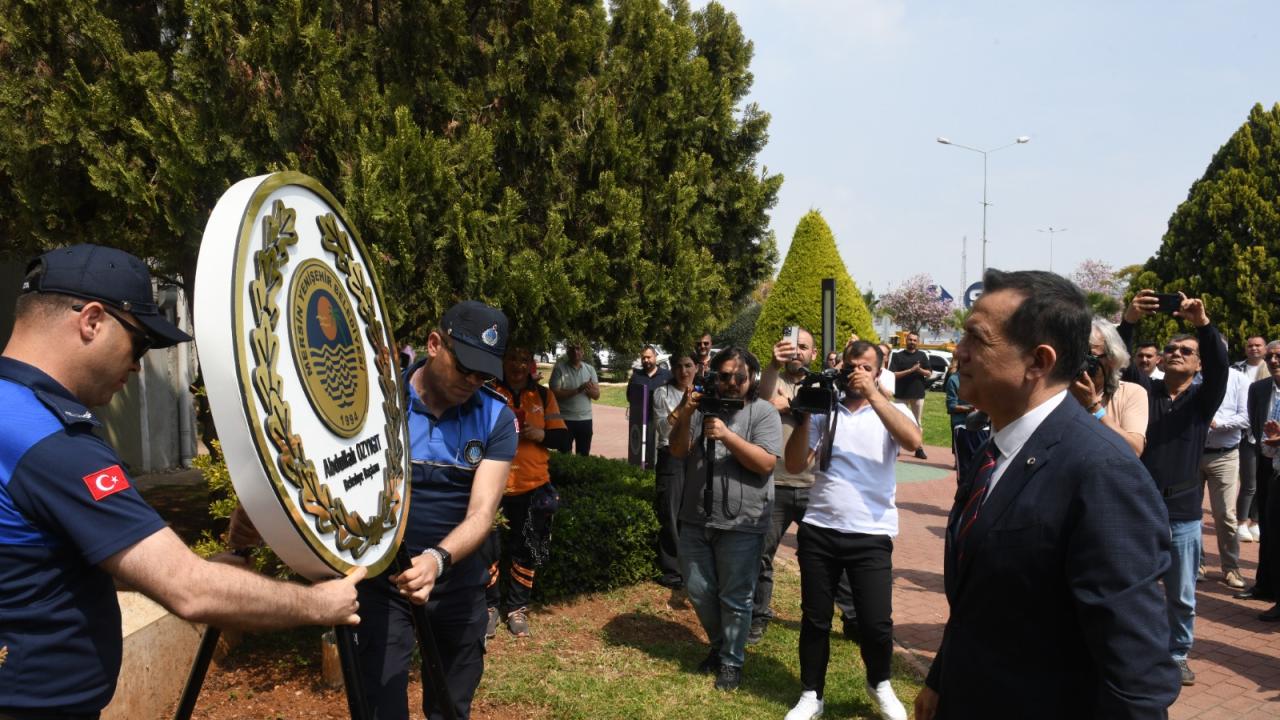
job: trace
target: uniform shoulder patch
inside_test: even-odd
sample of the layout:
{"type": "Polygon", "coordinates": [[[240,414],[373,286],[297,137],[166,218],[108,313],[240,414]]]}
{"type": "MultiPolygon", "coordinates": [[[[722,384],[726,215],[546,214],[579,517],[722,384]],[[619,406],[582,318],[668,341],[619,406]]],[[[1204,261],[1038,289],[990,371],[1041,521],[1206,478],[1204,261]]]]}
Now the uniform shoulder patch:
{"type": "Polygon", "coordinates": [[[127,477],[121,467],[117,464],[102,469],[86,475],[82,478],[96,502],[100,501],[107,497],[130,487],[127,477]]]}

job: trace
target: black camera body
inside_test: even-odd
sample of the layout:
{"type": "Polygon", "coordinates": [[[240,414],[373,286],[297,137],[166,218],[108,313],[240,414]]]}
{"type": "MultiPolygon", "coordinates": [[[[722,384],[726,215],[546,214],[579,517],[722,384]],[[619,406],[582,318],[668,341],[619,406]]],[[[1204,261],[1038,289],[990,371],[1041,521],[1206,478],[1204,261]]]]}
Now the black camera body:
{"type": "Polygon", "coordinates": [[[816,414],[829,415],[835,411],[835,406],[840,400],[844,386],[850,373],[848,371],[829,368],[819,372],[808,371],[805,378],[800,382],[794,397],[790,402],[790,408],[793,413],[816,414]]]}
{"type": "Polygon", "coordinates": [[[740,397],[728,397],[721,395],[713,373],[709,373],[698,379],[694,390],[700,393],[698,408],[706,415],[717,417],[722,419],[745,407],[745,399],[740,397]]]}
{"type": "Polygon", "coordinates": [[[1087,352],[1083,363],[1080,372],[1091,377],[1098,369],[1101,363],[1101,358],[1092,354],[1092,352],[1087,352]]]}

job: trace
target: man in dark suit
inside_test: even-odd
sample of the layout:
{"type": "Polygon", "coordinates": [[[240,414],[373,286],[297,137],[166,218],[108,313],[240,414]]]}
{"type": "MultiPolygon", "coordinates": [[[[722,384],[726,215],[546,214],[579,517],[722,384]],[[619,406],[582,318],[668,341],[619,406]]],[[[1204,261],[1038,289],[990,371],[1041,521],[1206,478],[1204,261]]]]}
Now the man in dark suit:
{"type": "Polygon", "coordinates": [[[916,718],[1164,718],[1179,690],[1179,673],[1167,650],[1168,632],[1164,595],[1157,581],[1170,564],[1170,533],[1167,512],[1151,478],[1122,439],[1077,403],[1067,401],[1067,387],[1083,368],[1091,328],[1089,312],[1082,291],[1060,276],[1038,271],[1006,273],[990,269],[955,354],[967,400],[990,415],[993,434],[959,488],[946,530],[945,587],[951,611],[938,653],[916,703],[916,718]]]}
{"type": "MultiPolygon", "coordinates": [[[[1276,586],[1280,580],[1280,546],[1280,494],[1273,466],[1273,451],[1268,451],[1262,441],[1266,437],[1265,426],[1273,414],[1280,414],[1280,409],[1275,406],[1280,394],[1280,340],[1267,344],[1265,358],[1271,377],[1252,383],[1248,390],[1247,411],[1250,422],[1250,431],[1257,442],[1250,447],[1253,452],[1258,453],[1256,461],[1256,482],[1261,540],[1258,565],[1254,585],[1235,596],[1239,599],[1250,599],[1274,602],[1280,599],[1276,586]]],[[[1280,621],[1280,603],[1258,616],[1265,621],[1280,621]]]]}

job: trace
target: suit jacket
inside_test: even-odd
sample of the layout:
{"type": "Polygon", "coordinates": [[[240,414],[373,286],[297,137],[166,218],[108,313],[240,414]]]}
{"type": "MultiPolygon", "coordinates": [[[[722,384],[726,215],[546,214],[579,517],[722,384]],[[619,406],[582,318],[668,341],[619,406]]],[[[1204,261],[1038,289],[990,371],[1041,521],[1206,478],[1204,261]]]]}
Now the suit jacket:
{"type": "Polygon", "coordinates": [[[1271,410],[1271,395],[1274,382],[1270,377],[1250,384],[1247,393],[1247,412],[1249,420],[1249,430],[1252,434],[1255,445],[1261,447],[1260,442],[1263,436],[1263,427],[1271,410]]]}
{"type": "Polygon", "coordinates": [[[1041,424],[1010,463],[968,532],[963,561],[958,561],[955,545],[958,517],[973,485],[976,466],[961,483],[946,527],[945,588],[951,611],[941,645],[926,683],[940,694],[939,718],[1165,718],[1180,689],[1178,670],[1168,651],[1169,632],[1163,591],[1157,582],[1170,565],[1170,529],[1166,507],[1149,474],[1120,437],[1067,397],[1041,424]]]}

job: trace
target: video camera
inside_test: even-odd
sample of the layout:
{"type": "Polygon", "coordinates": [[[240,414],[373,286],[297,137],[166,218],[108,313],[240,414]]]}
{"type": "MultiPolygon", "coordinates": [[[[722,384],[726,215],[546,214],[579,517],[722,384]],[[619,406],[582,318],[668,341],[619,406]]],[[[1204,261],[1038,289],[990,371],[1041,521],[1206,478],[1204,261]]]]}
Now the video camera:
{"type": "Polygon", "coordinates": [[[843,388],[851,371],[843,369],[826,368],[820,372],[808,372],[797,388],[795,396],[790,402],[790,408],[793,413],[828,415],[832,414],[843,393],[843,388]]]}
{"type": "Polygon", "coordinates": [[[740,397],[727,397],[720,394],[718,384],[715,379],[715,373],[710,371],[696,379],[694,390],[700,393],[698,408],[706,415],[723,418],[745,407],[745,399],[740,397]]]}

